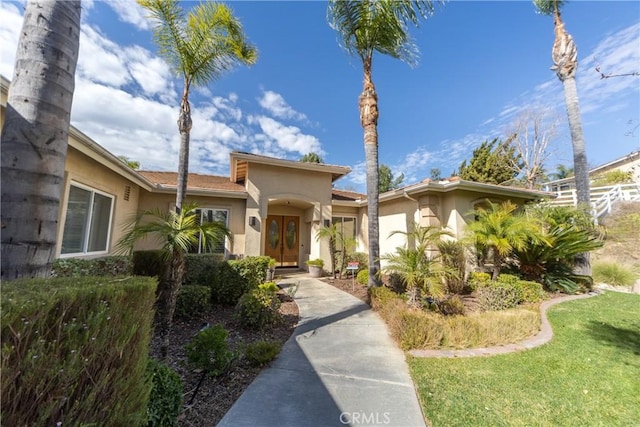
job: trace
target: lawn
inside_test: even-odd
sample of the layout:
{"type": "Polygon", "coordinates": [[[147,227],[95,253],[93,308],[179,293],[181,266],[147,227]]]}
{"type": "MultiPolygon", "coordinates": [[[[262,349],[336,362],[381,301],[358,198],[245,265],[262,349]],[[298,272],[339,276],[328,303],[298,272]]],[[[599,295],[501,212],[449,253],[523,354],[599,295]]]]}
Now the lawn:
{"type": "Polygon", "coordinates": [[[446,359],[411,358],[409,364],[429,426],[640,426],[640,295],[608,292],[601,296],[568,302],[553,307],[548,313],[554,332],[554,339],[544,346],[528,351],[500,356],[474,358],[446,359]]]}

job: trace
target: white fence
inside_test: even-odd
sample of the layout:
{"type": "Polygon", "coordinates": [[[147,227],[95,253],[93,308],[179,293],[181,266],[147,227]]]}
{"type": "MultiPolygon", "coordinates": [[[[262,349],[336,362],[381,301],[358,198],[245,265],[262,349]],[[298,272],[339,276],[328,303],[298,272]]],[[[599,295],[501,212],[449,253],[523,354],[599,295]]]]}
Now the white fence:
{"type": "MultiPolygon", "coordinates": [[[[636,201],[640,202],[640,184],[636,183],[620,184],[611,186],[593,187],[590,190],[590,203],[594,219],[597,219],[610,212],[615,202],[622,201],[636,201]]],[[[577,196],[575,188],[571,190],[557,191],[557,198],[549,201],[550,204],[564,206],[577,206],[577,196]]]]}

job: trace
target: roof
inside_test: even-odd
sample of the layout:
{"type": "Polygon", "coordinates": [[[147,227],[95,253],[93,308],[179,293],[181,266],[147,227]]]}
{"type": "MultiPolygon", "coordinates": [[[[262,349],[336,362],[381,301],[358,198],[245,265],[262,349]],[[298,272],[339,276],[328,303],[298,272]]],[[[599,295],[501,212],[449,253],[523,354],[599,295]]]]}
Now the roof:
{"type": "Polygon", "coordinates": [[[349,201],[353,201],[364,200],[367,196],[363,194],[351,191],[334,189],[332,191],[332,200],[349,201]]]}
{"type": "Polygon", "coordinates": [[[326,173],[330,173],[332,177],[332,182],[351,172],[350,167],[336,165],[332,165],[321,163],[313,163],[282,159],[261,155],[237,151],[230,152],[231,176],[232,182],[240,182],[245,181],[249,163],[255,163],[273,166],[321,172],[326,173]]]}
{"type": "MultiPolygon", "coordinates": [[[[600,165],[589,170],[589,175],[595,175],[602,171],[605,171],[609,169],[618,167],[636,160],[640,160],[640,151],[636,151],[628,154],[622,157],[616,159],[604,164],[600,165]]],[[[574,175],[569,177],[555,180],[548,181],[544,183],[545,186],[551,184],[558,184],[568,182],[573,182],[575,179],[574,175]]]]}
{"type": "MultiPolygon", "coordinates": [[[[236,197],[246,197],[246,191],[243,185],[232,182],[228,176],[219,176],[194,173],[190,172],[188,176],[188,190],[189,194],[213,195],[212,193],[218,193],[222,196],[231,196],[235,193],[236,197]]],[[[138,171],[139,173],[153,183],[160,189],[175,191],[177,184],[178,172],[148,171],[138,171]]]]}

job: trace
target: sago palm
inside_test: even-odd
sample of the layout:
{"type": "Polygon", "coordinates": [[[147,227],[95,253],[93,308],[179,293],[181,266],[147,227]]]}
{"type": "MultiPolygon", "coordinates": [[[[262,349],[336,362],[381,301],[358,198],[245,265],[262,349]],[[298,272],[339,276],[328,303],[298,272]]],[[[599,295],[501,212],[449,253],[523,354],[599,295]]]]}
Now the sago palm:
{"type": "Polygon", "coordinates": [[[554,19],[555,38],[552,50],[552,56],[553,64],[552,68],[563,85],[565,101],[573,150],[575,182],[578,204],[588,205],[590,201],[590,195],[587,159],[578,98],[575,76],[578,68],[577,49],[572,37],[566,30],[565,25],[561,17],[560,9],[566,1],[559,0],[532,0],[539,12],[545,15],[552,15],[554,19]]]}
{"type": "Polygon", "coordinates": [[[377,123],[379,118],[378,99],[372,76],[372,66],[374,51],[398,59],[412,65],[416,62],[418,50],[409,37],[408,24],[417,25],[421,16],[426,17],[433,13],[433,1],[383,0],[331,0],[328,5],[327,18],[331,27],[338,32],[343,48],[350,54],[359,58],[362,64],[364,79],[363,90],[359,98],[360,121],[364,131],[364,139],[367,182],[367,203],[369,254],[369,286],[379,286],[380,282],[378,198],[379,194],[378,143],[377,123]]]}
{"type": "Polygon", "coordinates": [[[177,296],[185,275],[185,255],[192,248],[201,245],[206,249],[212,249],[226,238],[231,238],[231,232],[223,222],[200,222],[196,204],[186,203],[180,213],[155,209],[142,211],[125,226],[125,232],[117,245],[118,251],[122,253],[131,253],[136,242],[143,239],[152,238],[161,245],[161,250],[166,263],[165,276],[160,278],[157,307],[157,333],[161,340],[161,355],[165,358],[169,343],[169,337],[177,296]]]}
{"type": "Polygon", "coordinates": [[[190,132],[192,125],[189,97],[191,85],[204,86],[220,77],[235,66],[241,64],[251,65],[257,61],[257,49],[247,41],[240,22],[234,17],[230,8],[224,4],[212,2],[204,2],[194,6],[187,15],[176,0],[138,0],[138,3],[150,12],[150,18],[154,24],[154,38],[159,49],[159,53],[169,64],[174,72],[183,78],[183,89],[178,120],[178,128],[180,135],[180,147],[176,202],[176,211],[179,212],[186,196],[188,172],[190,132]]]}
{"type": "Polygon", "coordinates": [[[476,248],[492,253],[492,279],[496,281],[505,259],[515,250],[523,250],[531,240],[536,241],[544,240],[541,227],[534,219],[530,219],[516,213],[517,206],[507,200],[501,204],[488,202],[488,208],[480,208],[475,211],[476,220],[467,225],[467,231],[469,238],[476,248]]]}

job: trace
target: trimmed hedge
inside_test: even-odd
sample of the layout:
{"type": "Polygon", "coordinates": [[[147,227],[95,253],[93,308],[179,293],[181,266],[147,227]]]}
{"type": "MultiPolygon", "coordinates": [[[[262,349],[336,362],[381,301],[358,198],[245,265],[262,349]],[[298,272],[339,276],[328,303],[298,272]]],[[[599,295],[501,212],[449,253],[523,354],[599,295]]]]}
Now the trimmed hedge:
{"type": "Polygon", "coordinates": [[[211,288],[206,286],[196,285],[182,285],[177,296],[174,317],[186,319],[191,318],[198,317],[207,312],[211,307],[211,288]]]}
{"type": "Polygon", "coordinates": [[[15,426],[38,425],[102,425],[107,419],[110,425],[143,425],[146,421],[147,404],[151,387],[146,371],[151,333],[156,283],[155,279],[138,277],[120,278],[86,277],[19,280],[3,283],[1,299],[1,324],[2,358],[1,362],[2,424],[15,426]]]}
{"type": "Polygon", "coordinates": [[[196,285],[209,286],[216,281],[216,274],[221,263],[225,262],[223,255],[215,254],[189,254],[185,256],[186,266],[186,271],[184,281],[184,285],[196,285]]]}
{"type": "Polygon", "coordinates": [[[151,378],[152,386],[147,409],[147,427],[174,427],[178,425],[178,420],[182,407],[183,388],[181,380],[178,374],[171,368],[163,363],[151,358],[148,363],[147,370],[148,374],[151,378]]]}
{"type": "Polygon", "coordinates": [[[108,256],[105,257],[89,259],[79,258],[70,258],[56,259],[53,264],[52,269],[52,275],[55,277],[73,277],[96,276],[121,276],[133,274],[133,263],[131,257],[127,256],[108,256]]]}

